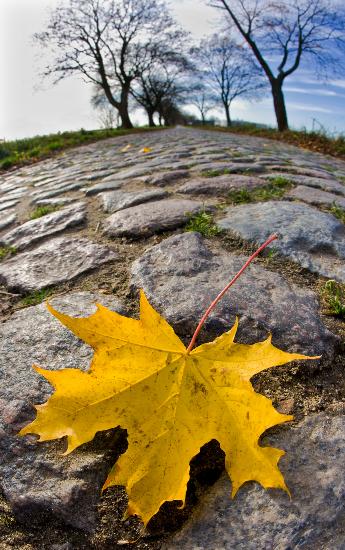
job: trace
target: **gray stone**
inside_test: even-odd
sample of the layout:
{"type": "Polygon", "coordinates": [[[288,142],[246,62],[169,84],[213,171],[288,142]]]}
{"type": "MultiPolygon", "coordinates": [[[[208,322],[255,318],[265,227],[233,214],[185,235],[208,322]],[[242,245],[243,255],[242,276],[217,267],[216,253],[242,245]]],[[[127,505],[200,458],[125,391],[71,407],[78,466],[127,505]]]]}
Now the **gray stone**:
{"type": "Polygon", "coordinates": [[[137,164],[132,167],[125,170],[118,171],[117,173],[104,178],[100,184],[103,183],[115,181],[121,181],[133,179],[138,177],[143,176],[151,172],[152,168],[149,163],[141,163],[138,157],[137,160],[137,164]]]}
{"type": "Polygon", "coordinates": [[[209,178],[205,177],[193,178],[179,188],[178,191],[185,194],[203,194],[212,195],[223,194],[236,189],[253,189],[264,185],[263,180],[259,178],[251,176],[239,175],[223,175],[209,178]]]}
{"type": "Polygon", "coordinates": [[[345,226],[331,214],[322,212],[306,204],[284,201],[270,201],[263,203],[240,205],[226,209],[226,216],[217,224],[224,229],[230,229],[244,239],[256,242],[264,242],[269,235],[276,232],[280,238],[272,244],[278,251],[303,267],[326,277],[335,279],[339,281],[345,281],[345,226]]]}
{"type": "Polygon", "coordinates": [[[13,246],[18,249],[22,249],[27,246],[35,243],[43,238],[81,224],[85,222],[86,216],[85,203],[79,202],[65,208],[25,223],[5,234],[0,240],[1,246],[13,246]]]}
{"type": "Polygon", "coordinates": [[[151,235],[160,232],[174,229],[186,223],[191,215],[203,209],[203,205],[199,202],[188,200],[171,199],[152,202],[145,204],[131,207],[116,213],[106,219],[104,233],[112,237],[118,237],[123,236],[137,238],[151,235]]]}
{"type": "Polygon", "coordinates": [[[93,171],[89,174],[84,176],[83,179],[85,179],[87,181],[93,181],[104,178],[113,176],[113,170],[100,170],[98,171],[93,171]]]}
{"type": "Polygon", "coordinates": [[[55,197],[71,191],[77,191],[82,188],[85,182],[77,182],[71,184],[58,186],[54,186],[50,189],[40,189],[40,191],[32,193],[32,199],[31,201],[34,205],[38,201],[43,199],[55,197]]]}
{"type": "Polygon", "coordinates": [[[233,500],[230,498],[231,486],[226,474],[210,489],[184,528],[163,547],[167,550],[266,550],[270,549],[281,550],[343,550],[345,538],[344,511],[345,495],[345,481],[343,465],[343,459],[345,451],[345,416],[329,416],[322,413],[306,419],[296,426],[290,426],[263,440],[261,446],[269,445],[286,450],[286,454],[281,460],[279,464],[292,495],[291,501],[287,494],[280,490],[268,491],[253,482],[244,485],[233,500]]]}
{"type": "Polygon", "coordinates": [[[15,199],[18,199],[22,197],[27,193],[27,189],[25,188],[18,188],[14,189],[5,193],[1,199],[3,198],[7,201],[15,199]]]}
{"type": "Polygon", "coordinates": [[[12,208],[18,204],[19,200],[15,199],[16,200],[9,200],[1,201],[0,204],[0,211],[2,211],[7,210],[12,208]]]}
{"type": "Polygon", "coordinates": [[[121,188],[123,181],[104,181],[90,187],[85,191],[85,194],[89,196],[97,194],[106,191],[110,191],[115,190],[121,188]]]}
{"type": "Polygon", "coordinates": [[[283,166],[276,164],[278,165],[271,165],[269,169],[279,171],[281,173],[282,169],[288,173],[305,176],[318,178],[329,179],[334,179],[332,174],[325,170],[317,170],[305,167],[301,167],[290,165],[283,166]]]}
{"type": "Polygon", "coordinates": [[[300,175],[291,174],[284,172],[280,173],[260,175],[263,179],[274,179],[278,177],[281,177],[288,180],[293,183],[321,189],[325,191],[345,196],[345,187],[342,183],[335,180],[319,178],[311,177],[300,175]]]}
{"type": "Polygon", "coordinates": [[[33,250],[19,254],[0,264],[0,282],[9,288],[22,293],[38,290],[49,286],[72,280],[79,275],[93,269],[97,268],[106,263],[117,259],[117,255],[108,248],[91,242],[84,238],[66,237],[57,237],[46,242],[33,250]]]}
{"type": "Polygon", "coordinates": [[[10,214],[10,215],[0,220],[0,231],[4,229],[15,222],[16,218],[16,215],[14,214],[10,214]]]}
{"type": "MultiPolygon", "coordinates": [[[[240,320],[237,340],[250,343],[264,339],[271,331],[274,344],[285,350],[315,355],[326,354],[331,358],[336,339],[324,326],[320,319],[318,312],[319,305],[315,294],[311,291],[289,284],[284,278],[257,265],[252,264],[218,304],[206,323],[207,336],[209,340],[229,329],[238,314],[240,320]]],[[[168,238],[144,253],[140,258],[133,263],[131,271],[131,286],[136,289],[142,288],[150,301],[174,327],[183,336],[192,335],[200,319],[213,298],[219,293],[242,266],[247,258],[223,251],[215,254],[209,250],[200,234],[196,233],[186,233],[168,238]]]]}
{"type": "MultiPolygon", "coordinates": [[[[229,161],[229,154],[221,153],[207,154],[209,153],[204,153],[200,155],[193,155],[192,160],[194,161],[192,162],[197,161],[200,165],[211,162],[218,161],[229,161]]],[[[246,157],[246,162],[248,162],[248,160],[246,157]]],[[[233,162],[233,159],[230,160],[233,162]]]]}
{"type": "Polygon", "coordinates": [[[164,198],[169,194],[162,190],[149,190],[147,191],[139,191],[127,193],[120,191],[115,191],[101,194],[101,199],[103,203],[103,208],[105,212],[111,213],[122,210],[129,207],[148,202],[164,198]]]}
{"type": "Polygon", "coordinates": [[[157,174],[153,175],[145,176],[137,179],[141,180],[144,183],[153,185],[158,186],[165,186],[174,183],[180,179],[186,178],[189,176],[189,172],[186,170],[172,170],[167,172],[161,172],[157,174]]]}
{"type": "MultiPolygon", "coordinates": [[[[67,457],[62,456],[64,442],[37,443],[35,436],[18,437],[17,433],[25,425],[32,421],[35,415],[33,405],[44,402],[52,392],[52,388],[45,379],[33,370],[32,363],[54,370],[66,368],[88,368],[92,350],[78,339],[51,315],[44,304],[19,310],[7,321],[0,325],[0,359],[1,365],[0,404],[0,487],[18,519],[28,522],[45,522],[48,517],[57,519],[78,528],[91,530],[96,524],[96,506],[110,463],[104,450],[85,446],[81,452],[77,450],[67,457]]],[[[123,314],[123,307],[116,299],[99,294],[81,292],[68,294],[51,300],[53,306],[66,313],[77,317],[90,315],[95,309],[94,302],[99,302],[123,314]]]]}
{"type": "Polygon", "coordinates": [[[58,197],[60,198],[56,198],[46,199],[36,200],[35,203],[38,206],[42,206],[49,205],[56,206],[61,205],[70,204],[76,201],[77,200],[76,198],[68,197],[58,197]]]}
{"type": "Polygon", "coordinates": [[[238,162],[213,162],[209,163],[206,163],[197,168],[198,172],[208,172],[217,171],[227,173],[259,173],[264,171],[264,167],[262,165],[243,162],[242,163],[238,162]]]}
{"type": "Polygon", "coordinates": [[[313,205],[327,205],[329,206],[336,205],[344,209],[345,209],[345,197],[333,194],[328,192],[313,188],[301,185],[291,190],[286,194],[285,193],[285,198],[292,199],[297,199],[313,205]]]}

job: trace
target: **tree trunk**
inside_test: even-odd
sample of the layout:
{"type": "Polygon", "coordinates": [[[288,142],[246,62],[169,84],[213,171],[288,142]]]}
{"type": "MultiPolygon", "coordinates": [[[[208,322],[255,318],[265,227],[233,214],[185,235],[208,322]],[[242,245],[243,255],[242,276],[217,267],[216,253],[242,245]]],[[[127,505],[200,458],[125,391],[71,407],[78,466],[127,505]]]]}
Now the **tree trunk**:
{"type": "Polygon", "coordinates": [[[271,82],[271,86],[274,106],[278,129],[281,133],[282,132],[289,129],[284,95],[282,89],[282,82],[276,80],[271,82]]]}
{"type": "Polygon", "coordinates": [[[130,119],[127,106],[122,106],[119,108],[119,112],[121,119],[121,128],[128,129],[134,128],[133,127],[133,125],[130,119]]]}
{"type": "Polygon", "coordinates": [[[129,94],[130,84],[126,85],[122,88],[121,95],[121,99],[120,104],[118,109],[121,119],[121,127],[126,129],[130,129],[134,127],[130,119],[128,109],[128,100],[129,94]]]}
{"type": "Polygon", "coordinates": [[[226,116],[227,126],[230,127],[232,126],[232,123],[230,115],[230,108],[228,104],[226,103],[224,103],[224,105],[226,116]]]}
{"type": "Polygon", "coordinates": [[[147,112],[149,124],[150,127],[155,127],[156,125],[153,118],[154,111],[152,111],[148,109],[147,108],[147,112]]]}

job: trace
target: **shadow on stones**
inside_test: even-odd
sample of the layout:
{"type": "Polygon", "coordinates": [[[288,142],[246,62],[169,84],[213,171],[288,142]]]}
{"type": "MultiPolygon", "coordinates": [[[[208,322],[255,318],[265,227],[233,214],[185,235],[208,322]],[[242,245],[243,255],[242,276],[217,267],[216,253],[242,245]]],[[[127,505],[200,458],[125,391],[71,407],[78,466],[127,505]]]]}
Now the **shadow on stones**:
{"type": "Polygon", "coordinates": [[[148,531],[153,534],[173,532],[181,528],[184,522],[188,519],[197,503],[205,492],[210,487],[217,481],[224,470],[225,464],[225,454],[220,447],[218,441],[212,440],[203,446],[200,451],[190,462],[190,478],[187,487],[185,506],[181,508],[181,501],[164,502],[159,511],[150,521],[147,526],[148,531]]]}

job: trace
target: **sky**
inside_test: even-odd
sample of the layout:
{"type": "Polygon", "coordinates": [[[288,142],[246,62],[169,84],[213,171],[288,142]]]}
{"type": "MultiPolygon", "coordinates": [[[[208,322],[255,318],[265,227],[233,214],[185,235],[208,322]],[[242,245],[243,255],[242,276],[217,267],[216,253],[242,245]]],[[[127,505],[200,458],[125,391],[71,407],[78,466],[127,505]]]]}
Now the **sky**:
{"type": "MultiPolygon", "coordinates": [[[[33,33],[43,31],[48,17],[49,9],[57,5],[60,0],[0,0],[0,72],[2,79],[0,90],[0,139],[7,140],[67,130],[90,129],[100,127],[99,114],[91,107],[90,100],[93,87],[74,75],[54,86],[49,81],[43,81],[39,76],[48,54],[35,44],[32,38],[33,33]]],[[[343,79],[329,80],[326,84],[317,81],[312,71],[302,68],[287,79],[284,87],[290,126],[296,128],[318,129],[322,127],[331,132],[345,132],[345,74],[343,79]]],[[[214,32],[217,25],[218,12],[207,6],[204,0],[171,0],[171,7],[180,24],[198,39],[214,32]]],[[[241,100],[234,102],[232,106],[232,118],[274,125],[275,120],[271,97],[267,96],[262,101],[253,103],[241,100]]],[[[138,112],[132,117],[135,124],[147,123],[143,115],[138,112]]],[[[224,118],[222,111],[215,113],[220,119],[224,118]]]]}

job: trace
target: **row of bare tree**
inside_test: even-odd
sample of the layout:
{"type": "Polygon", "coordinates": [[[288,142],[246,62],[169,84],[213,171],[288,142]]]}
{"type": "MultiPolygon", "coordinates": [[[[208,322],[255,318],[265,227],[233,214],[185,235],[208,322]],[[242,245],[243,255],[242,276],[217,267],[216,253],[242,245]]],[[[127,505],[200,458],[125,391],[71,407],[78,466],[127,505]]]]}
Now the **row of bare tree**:
{"type": "Polygon", "coordinates": [[[225,112],[227,123],[231,124],[230,107],[233,100],[239,97],[253,99],[271,90],[278,129],[283,131],[289,128],[283,89],[284,80],[302,66],[311,68],[317,77],[324,78],[328,75],[345,74],[345,9],[341,0],[313,0],[210,0],[209,4],[221,13],[221,31],[193,46],[189,33],[181,28],[173,18],[163,0],[68,0],[52,11],[46,31],[35,36],[38,42],[53,51],[52,61],[45,71],[45,75],[54,75],[54,83],[73,74],[81,74],[84,80],[94,85],[93,104],[99,107],[110,105],[117,113],[123,127],[132,128],[130,113],[132,102],[145,108],[150,126],[155,124],[155,115],[167,125],[179,122],[181,105],[196,105],[203,120],[210,109],[221,104],[225,112]]]}

